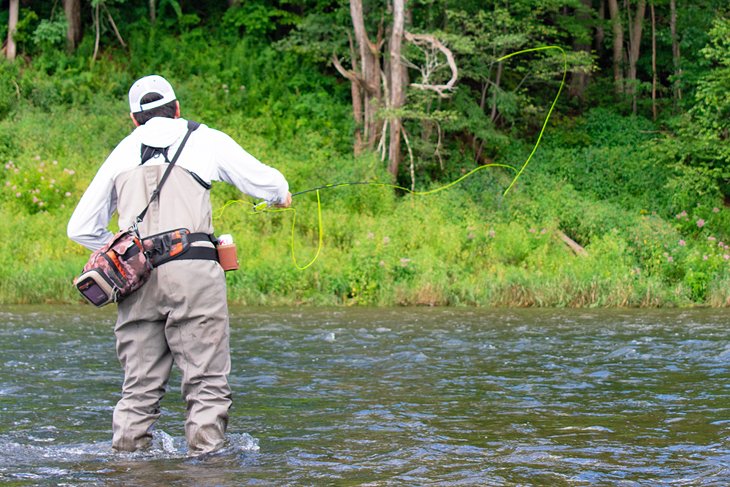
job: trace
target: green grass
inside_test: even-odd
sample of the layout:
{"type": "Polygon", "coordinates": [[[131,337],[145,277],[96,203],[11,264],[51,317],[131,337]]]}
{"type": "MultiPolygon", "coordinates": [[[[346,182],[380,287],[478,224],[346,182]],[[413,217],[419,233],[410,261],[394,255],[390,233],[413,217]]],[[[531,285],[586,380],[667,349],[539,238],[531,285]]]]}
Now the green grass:
{"type": "MultiPolygon", "coordinates": [[[[241,304],[546,306],[566,307],[728,305],[726,251],[713,236],[713,225],[723,225],[723,211],[708,214],[706,225],[700,229],[679,218],[672,222],[607,201],[595,200],[559,180],[538,172],[526,173],[521,184],[496,207],[488,198],[473,198],[467,190],[459,187],[431,196],[396,197],[387,188],[354,186],[322,191],[324,244],[320,258],[308,269],[300,272],[290,259],[292,212],[251,214],[249,204],[234,204],[216,213],[215,225],[218,232],[232,233],[237,241],[241,270],[227,274],[230,301],[241,304]],[[576,256],[555,235],[561,229],[585,246],[588,256],[576,256]]],[[[0,236],[7,244],[0,247],[0,303],[67,303],[80,302],[70,282],[84,264],[88,252],[65,238],[65,225],[76,202],[110,148],[131,129],[123,117],[108,114],[124,108],[121,103],[110,103],[110,108],[95,114],[79,108],[42,114],[31,108],[0,124],[0,132],[16,129],[13,164],[20,171],[6,170],[3,179],[0,236]],[[58,194],[48,184],[36,195],[48,201],[44,208],[16,192],[32,192],[39,183],[38,174],[63,186],[58,194]],[[23,186],[14,193],[12,186],[23,186]]],[[[245,127],[257,127],[243,118],[228,117],[226,129],[250,151],[289,175],[294,190],[331,181],[386,178],[374,159],[358,159],[338,153],[315,135],[300,134],[299,144],[279,144],[245,127]]],[[[317,200],[313,192],[294,199],[297,216],[294,243],[297,261],[304,264],[317,252],[317,200]]],[[[213,190],[214,208],[220,210],[226,202],[240,197],[234,189],[218,183],[213,190]]],[[[478,173],[470,184],[478,187],[479,178],[492,178],[478,173]]]]}
{"type": "MultiPolygon", "coordinates": [[[[319,259],[304,272],[292,263],[290,238],[293,212],[251,214],[249,203],[223,206],[242,197],[234,188],[216,183],[213,194],[216,232],[234,234],[242,269],[227,274],[229,299],[235,303],[254,305],[426,305],[593,307],[730,305],[730,213],[715,196],[691,193],[701,185],[665,159],[673,142],[653,135],[649,121],[623,118],[607,111],[595,111],[580,119],[549,126],[544,143],[515,188],[505,198],[501,194],[513,176],[502,168],[481,171],[452,189],[429,196],[403,196],[378,186],[347,186],[321,191],[325,242],[319,259]],[[587,255],[577,256],[555,235],[562,231],[584,247],[587,255]]],[[[71,281],[84,264],[89,252],[68,240],[64,229],[74,207],[104,158],[131,129],[124,95],[132,76],[117,64],[103,60],[89,69],[66,60],[66,65],[0,69],[0,87],[10,87],[0,120],[0,239],[0,303],[80,303],[71,281]]],[[[183,115],[225,131],[259,159],[283,171],[294,192],[328,183],[366,180],[390,182],[383,163],[374,155],[352,158],[349,145],[350,123],[344,88],[321,75],[302,78],[299,65],[285,58],[272,73],[265,67],[281,56],[268,49],[257,58],[243,42],[203,74],[167,65],[182,101],[183,115]]],[[[293,249],[300,265],[314,257],[318,243],[316,195],[310,193],[295,198],[296,218],[293,249]]],[[[531,145],[515,138],[501,150],[498,162],[520,166],[531,145]]],[[[446,173],[457,174],[470,163],[457,146],[444,148],[446,173]]],[[[426,173],[418,172],[417,181],[428,180],[426,173]]],[[[433,181],[431,189],[449,181],[433,181]]]]}

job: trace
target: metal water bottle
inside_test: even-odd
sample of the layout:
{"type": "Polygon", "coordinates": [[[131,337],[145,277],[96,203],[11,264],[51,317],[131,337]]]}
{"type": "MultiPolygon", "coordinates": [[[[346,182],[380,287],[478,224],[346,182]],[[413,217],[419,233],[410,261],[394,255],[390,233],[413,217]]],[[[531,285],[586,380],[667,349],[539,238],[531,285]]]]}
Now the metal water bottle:
{"type": "Polygon", "coordinates": [[[231,234],[223,234],[218,239],[218,245],[216,246],[218,254],[218,259],[220,264],[224,271],[228,271],[237,270],[239,267],[237,256],[237,250],[231,234]]]}

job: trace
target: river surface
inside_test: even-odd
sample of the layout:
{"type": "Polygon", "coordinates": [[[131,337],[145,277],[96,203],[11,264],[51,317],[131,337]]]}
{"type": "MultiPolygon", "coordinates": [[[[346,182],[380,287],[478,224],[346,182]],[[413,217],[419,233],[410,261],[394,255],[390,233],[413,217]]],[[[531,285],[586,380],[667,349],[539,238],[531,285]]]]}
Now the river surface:
{"type": "Polygon", "coordinates": [[[179,395],[179,374],[176,370],[164,401],[152,451],[121,455],[111,452],[111,416],[123,376],[114,353],[114,308],[97,310],[86,307],[4,307],[0,311],[0,484],[12,486],[41,485],[200,486],[279,485],[347,485],[386,486],[406,485],[551,486],[611,485],[726,486],[730,483],[730,317],[728,310],[659,311],[655,310],[605,311],[431,309],[231,309],[233,399],[227,449],[204,460],[187,458],[183,430],[184,407],[179,395]]]}

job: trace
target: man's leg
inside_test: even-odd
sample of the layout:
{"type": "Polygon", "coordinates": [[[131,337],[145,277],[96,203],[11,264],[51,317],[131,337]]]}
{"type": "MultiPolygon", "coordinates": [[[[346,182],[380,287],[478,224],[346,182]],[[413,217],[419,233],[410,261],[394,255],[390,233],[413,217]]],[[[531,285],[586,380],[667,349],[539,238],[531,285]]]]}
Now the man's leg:
{"type": "Polygon", "coordinates": [[[225,281],[220,265],[211,261],[179,261],[166,264],[165,275],[178,283],[171,297],[181,301],[169,313],[166,329],[167,341],[174,357],[175,362],[182,371],[182,395],[187,404],[186,435],[190,455],[197,455],[214,451],[221,448],[224,444],[229,409],[231,404],[231,393],[227,377],[230,372],[229,328],[225,281]]]}
{"type": "Polygon", "coordinates": [[[113,448],[119,451],[133,451],[148,447],[152,439],[151,427],[160,415],[160,402],[165,392],[173,361],[165,336],[164,317],[155,310],[159,297],[155,291],[156,281],[154,274],[150,281],[141,289],[119,304],[117,323],[115,329],[117,355],[124,370],[124,379],[122,397],[115,407],[113,418],[113,448]]]}

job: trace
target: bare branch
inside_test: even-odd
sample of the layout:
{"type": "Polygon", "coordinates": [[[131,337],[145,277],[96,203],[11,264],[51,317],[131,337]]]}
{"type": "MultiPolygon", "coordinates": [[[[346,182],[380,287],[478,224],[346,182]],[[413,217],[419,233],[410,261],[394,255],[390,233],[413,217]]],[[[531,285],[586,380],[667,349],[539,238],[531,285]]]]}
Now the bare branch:
{"type": "Polygon", "coordinates": [[[99,16],[100,8],[100,4],[97,4],[94,10],[93,15],[93,21],[95,28],[95,36],[94,51],[92,57],[92,62],[96,61],[99,49],[100,39],[100,20],[99,16]]]}
{"type": "Polygon", "coordinates": [[[117,38],[122,46],[122,47],[126,48],[127,46],[118,29],[111,14],[105,4],[103,4],[105,12],[107,13],[108,19],[110,23],[117,38]]]}
{"type": "Polygon", "coordinates": [[[404,65],[409,68],[421,71],[423,75],[423,71],[422,68],[409,60],[403,56],[402,56],[401,60],[404,65]]]}
{"type": "Polygon", "coordinates": [[[384,31],[385,31],[384,24],[384,19],[381,15],[381,19],[378,27],[378,31],[376,35],[376,40],[375,44],[370,44],[371,49],[374,55],[378,56],[385,42],[384,31]]]}
{"type": "MultiPolygon", "coordinates": [[[[441,97],[448,97],[447,91],[452,91],[458,77],[458,69],[452,52],[442,43],[432,35],[424,34],[413,34],[405,31],[404,35],[405,39],[417,46],[421,47],[426,45],[441,52],[446,58],[447,62],[452,74],[451,78],[446,84],[438,85],[434,85],[426,83],[411,83],[411,86],[418,89],[435,91],[441,97]]],[[[428,68],[424,68],[430,73],[442,66],[434,60],[430,60],[428,68]]],[[[424,79],[428,80],[428,75],[421,69],[424,79]]]]}
{"type": "Polygon", "coordinates": [[[381,161],[385,161],[386,157],[386,143],[389,121],[385,119],[383,124],[383,128],[381,134],[380,140],[378,144],[377,148],[381,153],[381,161]]]}
{"type": "Polygon", "coordinates": [[[442,140],[442,134],[440,124],[437,120],[436,124],[437,128],[437,136],[438,134],[437,145],[435,151],[435,155],[438,157],[440,168],[443,172],[444,168],[444,165],[440,150],[442,143],[441,138],[442,140]]]}
{"type": "Polygon", "coordinates": [[[362,78],[358,77],[355,71],[346,70],[342,65],[336,54],[332,54],[332,62],[337,71],[344,77],[354,83],[362,83],[362,78]]]}

